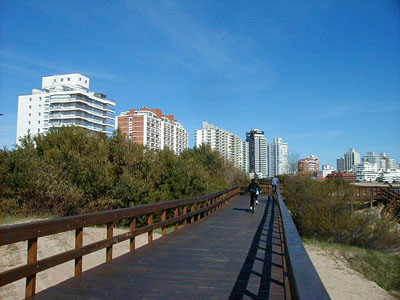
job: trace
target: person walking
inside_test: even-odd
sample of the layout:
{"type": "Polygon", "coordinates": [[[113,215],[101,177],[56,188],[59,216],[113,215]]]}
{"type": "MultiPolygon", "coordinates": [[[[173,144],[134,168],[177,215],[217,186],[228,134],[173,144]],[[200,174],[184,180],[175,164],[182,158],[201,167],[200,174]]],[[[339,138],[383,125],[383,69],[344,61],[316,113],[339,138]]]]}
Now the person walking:
{"type": "Polygon", "coordinates": [[[254,177],[251,181],[251,182],[248,187],[248,189],[250,193],[250,212],[251,210],[254,214],[255,209],[254,206],[257,199],[259,192],[260,194],[261,189],[259,185],[255,180],[254,177]]]}
{"type": "Polygon", "coordinates": [[[272,180],[272,194],[273,196],[278,193],[280,181],[279,182],[279,178],[275,177],[272,180]]]}

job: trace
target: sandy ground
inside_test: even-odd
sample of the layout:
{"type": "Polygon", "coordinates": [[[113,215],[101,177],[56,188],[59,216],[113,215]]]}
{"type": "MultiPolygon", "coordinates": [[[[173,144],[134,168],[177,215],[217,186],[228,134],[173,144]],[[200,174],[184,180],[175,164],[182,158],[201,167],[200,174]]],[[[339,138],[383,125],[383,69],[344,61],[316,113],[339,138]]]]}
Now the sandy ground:
{"type": "MultiPolygon", "coordinates": [[[[328,252],[313,245],[306,245],[306,249],[318,273],[328,292],[333,300],[352,299],[352,300],[363,299],[395,299],[375,283],[366,279],[359,273],[347,267],[345,263],[331,256],[328,252]]],[[[40,238],[38,244],[38,259],[44,258],[59,253],[69,250],[74,248],[74,230],[49,237],[40,238]]],[[[72,261],[37,274],[37,292],[63,281],[73,276],[74,262],[72,261]]],[[[26,263],[26,254],[27,242],[22,242],[11,245],[0,247],[0,272],[7,270],[26,263]]],[[[20,280],[0,288],[0,299],[7,300],[24,299],[25,279],[20,280]]],[[[100,250],[83,257],[83,269],[84,271],[105,262],[105,249],[100,250]]],[[[102,228],[84,228],[84,244],[88,244],[105,238],[106,234],[106,229],[102,228]]],[[[113,246],[113,258],[117,257],[129,251],[129,240],[113,246]]],[[[147,233],[135,238],[137,248],[147,243],[147,233]]],[[[114,229],[114,236],[127,230],[114,229]]],[[[154,239],[161,236],[158,234],[154,234],[154,239]]]]}
{"type": "MultiPolygon", "coordinates": [[[[47,237],[39,238],[38,243],[38,259],[40,259],[63,252],[74,249],[75,237],[75,230],[47,237]]],[[[38,292],[51,286],[59,283],[73,276],[74,270],[74,261],[70,261],[37,274],[36,285],[36,291],[38,292]]],[[[27,242],[20,242],[10,245],[0,247],[0,272],[10,269],[17,266],[26,264],[27,258],[26,256],[27,242]]],[[[17,281],[0,288],[0,299],[7,300],[24,299],[25,293],[25,278],[17,281]]],[[[106,250],[104,249],[87,255],[83,257],[83,271],[87,270],[105,262],[106,250]]],[[[85,245],[106,238],[106,228],[84,228],[83,244],[85,245]]],[[[113,246],[113,259],[125,253],[129,252],[129,240],[128,240],[113,246]]],[[[137,248],[147,243],[147,233],[146,233],[135,238],[135,246],[137,248]]],[[[128,230],[114,229],[114,236],[128,230]]],[[[153,239],[159,238],[161,234],[153,233],[153,239]]]]}
{"type": "Polygon", "coordinates": [[[313,245],[304,245],[320,277],[332,300],[340,300],[344,299],[359,300],[357,299],[363,300],[367,299],[371,300],[380,299],[395,300],[396,298],[392,296],[374,282],[368,280],[361,274],[351,269],[342,261],[334,257],[327,251],[313,245]]]}

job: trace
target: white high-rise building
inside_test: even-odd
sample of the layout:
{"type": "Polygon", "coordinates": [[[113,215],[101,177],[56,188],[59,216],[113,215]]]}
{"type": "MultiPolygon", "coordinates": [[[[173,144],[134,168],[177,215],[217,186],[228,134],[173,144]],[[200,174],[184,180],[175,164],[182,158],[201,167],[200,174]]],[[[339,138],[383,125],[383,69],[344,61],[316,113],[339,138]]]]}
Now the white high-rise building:
{"type": "Polygon", "coordinates": [[[362,158],[362,162],[366,162],[378,164],[377,165],[378,170],[385,169],[386,169],[386,163],[385,159],[384,159],[378,155],[377,155],[373,152],[367,152],[367,154],[362,158]]]}
{"type": "Polygon", "coordinates": [[[75,125],[93,131],[111,134],[114,126],[111,122],[115,119],[110,115],[114,113],[115,102],[108,99],[106,95],[89,91],[90,78],[76,73],[70,74],[42,77],[42,90],[33,89],[31,95],[22,95],[18,97],[17,143],[20,138],[29,134],[34,135],[40,133],[45,133],[52,128],[75,125]]]}
{"type": "Polygon", "coordinates": [[[268,176],[267,151],[267,139],[264,135],[264,131],[257,129],[253,129],[246,133],[246,140],[249,145],[249,168],[250,176],[254,176],[255,173],[258,178],[264,178],[268,176]]]}
{"type": "Polygon", "coordinates": [[[354,165],[361,163],[361,157],[360,153],[356,152],[354,148],[353,148],[344,154],[344,165],[345,171],[350,171],[353,169],[354,165]]]}
{"type": "Polygon", "coordinates": [[[243,171],[247,173],[249,169],[248,158],[248,147],[247,143],[238,136],[223,129],[221,129],[207,122],[203,122],[203,129],[195,130],[195,146],[198,147],[204,144],[210,145],[211,149],[217,151],[228,161],[232,162],[234,166],[243,171]]]}
{"type": "Polygon", "coordinates": [[[356,174],[358,182],[359,181],[375,181],[379,176],[377,163],[371,163],[367,161],[365,161],[365,162],[354,165],[352,169],[355,174],[356,174]]]}
{"type": "Polygon", "coordinates": [[[288,154],[288,143],[284,143],[281,138],[274,138],[272,143],[268,144],[268,173],[270,177],[282,174],[287,174],[289,169],[288,154]]]}

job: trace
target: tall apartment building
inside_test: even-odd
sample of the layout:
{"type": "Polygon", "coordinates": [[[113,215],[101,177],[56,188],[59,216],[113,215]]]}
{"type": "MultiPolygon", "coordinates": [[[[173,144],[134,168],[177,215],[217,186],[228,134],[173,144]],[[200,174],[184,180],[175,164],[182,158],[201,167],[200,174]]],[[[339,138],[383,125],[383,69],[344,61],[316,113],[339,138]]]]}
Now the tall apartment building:
{"type": "Polygon", "coordinates": [[[385,153],[380,153],[380,157],[382,162],[382,169],[386,170],[390,170],[397,169],[397,164],[395,160],[396,159],[391,158],[385,153]]]}
{"type": "Polygon", "coordinates": [[[386,165],[385,158],[384,160],[381,156],[377,155],[373,152],[367,152],[367,154],[366,155],[362,157],[362,162],[368,162],[373,164],[377,164],[377,166],[378,170],[383,169],[385,169],[386,165]]]}
{"type": "Polygon", "coordinates": [[[31,95],[19,95],[18,100],[17,141],[22,137],[28,134],[34,135],[40,133],[45,133],[52,128],[74,125],[92,131],[111,134],[114,126],[111,122],[113,119],[112,115],[114,111],[115,102],[108,99],[106,95],[99,93],[89,91],[90,81],[88,77],[77,73],[70,74],[42,77],[42,89],[33,89],[31,95]]]}
{"type": "Polygon", "coordinates": [[[345,169],[345,165],[344,158],[341,158],[337,159],[337,171],[339,172],[343,172],[345,169]]]}
{"type": "Polygon", "coordinates": [[[307,158],[304,158],[299,160],[298,163],[298,170],[300,174],[317,174],[320,165],[319,158],[313,155],[311,155],[307,158]]]}
{"type": "Polygon", "coordinates": [[[246,140],[249,145],[249,172],[252,177],[255,173],[259,178],[268,177],[267,149],[267,139],[264,135],[264,131],[257,129],[253,129],[246,133],[246,140]]]}
{"type": "Polygon", "coordinates": [[[198,147],[204,144],[210,145],[211,149],[217,151],[228,161],[232,162],[234,166],[243,171],[247,173],[249,172],[248,151],[248,144],[244,141],[238,136],[223,129],[217,127],[207,122],[203,122],[203,129],[195,130],[195,146],[198,147]]]}
{"type": "Polygon", "coordinates": [[[344,165],[345,171],[350,171],[353,169],[354,165],[359,164],[361,161],[361,157],[360,153],[356,152],[354,148],[353,148],[344,154],[344,165]]]}
{"type": "Polygon", "coordinates": [[[284,143],[281,138],[274,138],[272,143],[268,144],[268,173],[270,177],[276,176],[277,175],[284,174],[288,173],[289,168],[288,155],[288,143],[284,143]]]}
{"type": "Polygon", "coordinates": [[[189,139],[187,131],[180,122],[175,119],[173,115],[164,115],[160,109],[151,109],[143,107],[138,110],[133,109],[121,113],[116,119],[116,126],[120,131],[120,133],[128,139],[136,143],[141,144],[151,149],[158,150],[168,149],[173,150],[175,154],[179,154],[185,150],[188,149],[189,139]]]}

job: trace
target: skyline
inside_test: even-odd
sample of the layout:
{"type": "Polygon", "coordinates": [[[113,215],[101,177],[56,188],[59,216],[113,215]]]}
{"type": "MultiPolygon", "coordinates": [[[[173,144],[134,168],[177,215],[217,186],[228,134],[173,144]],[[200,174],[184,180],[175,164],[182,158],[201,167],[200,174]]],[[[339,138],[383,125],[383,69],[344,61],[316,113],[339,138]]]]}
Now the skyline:
{"type": "Polygon", "coordinates": [[[263,130],[270,143],[273,138],[280,137],[289,144],[289,153],[299,153],[299,159],[313,154],[320,158],[322,164],[336,165],[336,160],[352,147],[363,155],[367,152],[385,153],[400,162],[400,103],[399,68],[400,32],[399,28],[400,4],[395,1],[338,2],[326,1],[321,3],[280,1],[270,3],[254,2],[217,3],[210,1],[188,3],[179,1],[147,2],[116,1],[114,5],[101,0],[94,4],[75,1],[64,3],[53,1],[2,1],[0,13],[0,111],[0,147],[11,147],[15,143],[18,95],[29,94],[33,88],[41,88],[41,77],[59,74],[80,73],[91,78],[91,90],[104,93],[117,104],[115,116],[132,108],[143,106],[160,109],[167,114],[173,114],[189,132],[190,148],[195,144],[194,131],[201,128],[202,121],[207,121],[244,139],[247,131],[256,128],[263,130]]]}

